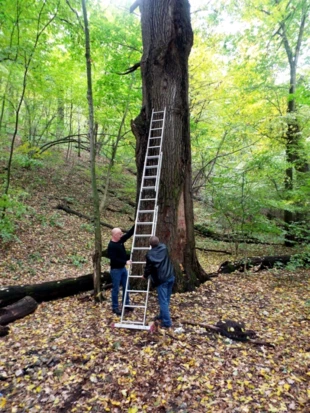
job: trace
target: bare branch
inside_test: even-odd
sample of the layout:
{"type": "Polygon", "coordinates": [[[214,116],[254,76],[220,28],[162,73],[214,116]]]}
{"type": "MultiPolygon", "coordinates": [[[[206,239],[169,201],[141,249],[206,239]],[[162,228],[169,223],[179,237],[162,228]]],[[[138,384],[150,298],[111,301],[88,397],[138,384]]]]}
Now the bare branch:
{"type": "Polygon", "coordinates": [[[136,0],[132,5],[129,10],[131,12],[129,13],[133,13],[134,12],[136,8],[140,6],[140,0],[136,0]]]}
{"type": "Polygon", "coordinates": [[[116,74],[121,75],[126,75],[131,73],[138,69],[141,65],[141,63],[139,62],[137,63],[131,67],[129,68],[124,72],[115,72],[116,74]]]}
{"type": "Polygon", "coordinates": [[[84,32],[84,26],[77,12],[71,5],[69,1],[70,0],[66,0],[67,5],[68,5],[71,10],[76,16],[80,26],[84,32]]]}

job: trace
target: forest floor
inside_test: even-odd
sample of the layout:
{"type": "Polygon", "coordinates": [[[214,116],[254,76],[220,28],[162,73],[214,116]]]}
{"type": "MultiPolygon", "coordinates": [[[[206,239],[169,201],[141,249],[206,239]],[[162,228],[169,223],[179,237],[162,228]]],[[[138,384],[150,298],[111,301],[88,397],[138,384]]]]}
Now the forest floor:
{"type": "MultiPolygon", "coordinates": [[[[10,325],[10,335],[0,338],[0,412],[41,412],[45,413],[78,412],[113,412],[140,413],[144,412],[221,413],[310,412],[310,270],[273,269],[269,271],[223,274],[202,285],[195,292],[172,295],[171,311],[173,327],[169,332],[160,329],[154,332],[113,328],[113,324],[120,319],[111,313],[110,291],[102,303],[97,305],[85,294],[40,304],[35,313],[10,325]],[[224,318],[245,322],[246,328],[255,331],[261,341],[272,343],[275,347],[236,342],[186,322],[213,324],[224,318]],[[176,329],[180,327],[184,330],[180,334],[176,329]]],[[[25,202],[29,207],[27,214],[20,220],[17,230],[18,241],[0,245],[0,286],[28,284],[73,277],[91,272],[91,256],[93,248],[92,226],[87,221],[56,209],[57,203],[66,203],[75,210],[91,216],[91,196],[87,163],[77,159],[69,164],[57,165],[34,170],[14,166],[12,186],[26,190],[25,202]]],[[[126,203],[126,199],[134,200],[134,191],[122,183],[113,185],[114,195],[109,198],[109,209],[102,220],[116,226],[129,229],[133,223],[134,209],[126,203]]],[[[240,245],[239,254],[248,256],[281,254],[288,252],[277,246],[258,246],[240,245]]],[[[200,261],[207,272],[215,271],[222,262],[233,257],[220,253],[205,253],[198,251],[200,261]]],[[[197,246],[232,251],[231,246],[197,237],[197,246]]],[[[151,292],[147,319],[151,320],[157,313],[156,293],[151,292]]],[[[102,227],[103,245],[110,239],[110,230],[102,227]]],[[[107,261],[103,259],[103,269],[108,269],[107,261]]],[[[126,179],[134,181],[135,177],[129,174],[126,179]]]]}

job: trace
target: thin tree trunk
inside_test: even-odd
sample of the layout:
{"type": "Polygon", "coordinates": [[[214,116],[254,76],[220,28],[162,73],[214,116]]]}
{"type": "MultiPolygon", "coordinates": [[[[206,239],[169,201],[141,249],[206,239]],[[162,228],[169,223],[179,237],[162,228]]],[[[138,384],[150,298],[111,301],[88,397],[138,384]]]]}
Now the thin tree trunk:
{"type": "Polygon", "coordinates": [[[96,153],[94,131],[94,110],[93,106],[92,83],[91,63],[90,44],[90,40],[86,4],[86,0],[82,0],[82,4],[84,21],[85,45],[86,68],[87,72],[87,95],[89,115],[89,129],[88,133],[90,144],[90,151],[91,173],[92,187],[93,201],[94,219],[95,241],[95,252],[93,256],[94,280],[95,301],[101,301],[101,285],[100,281],[101,269],[101,257],[102,245],[100,223],[99,194],[97,190],[95,162],[96,160],[96,153]]]}
{"type": "MultiPolygon", "coordinates": [[[[69,135],[71,135],[72,131],[72,127],[73,109],[73,103],[71,100],[70,105],[69,123],[69,135]]],[[[69,141],[66,156],[67,162],[70,156],[72,144],[69,141]]]]}

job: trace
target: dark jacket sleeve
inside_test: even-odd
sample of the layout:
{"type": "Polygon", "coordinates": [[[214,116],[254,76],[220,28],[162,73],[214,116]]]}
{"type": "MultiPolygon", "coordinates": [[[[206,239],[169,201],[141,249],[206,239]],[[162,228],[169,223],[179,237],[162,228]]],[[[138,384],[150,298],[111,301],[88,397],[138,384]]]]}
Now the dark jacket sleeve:
{"type": "Polygon", "coordinates": [[[148,277],[152,275],[153,266],[152,263],[149,259],[147,255],[146,256],[146,265],[144,271],[144,278],[150,278],[148,277]]]}
{"type": "Polygon", "coordinates": [[[121,237],[120,242],[123,243],[124,243],[133,235],[135,226],[133,224],[133,227],[121,237]]]}

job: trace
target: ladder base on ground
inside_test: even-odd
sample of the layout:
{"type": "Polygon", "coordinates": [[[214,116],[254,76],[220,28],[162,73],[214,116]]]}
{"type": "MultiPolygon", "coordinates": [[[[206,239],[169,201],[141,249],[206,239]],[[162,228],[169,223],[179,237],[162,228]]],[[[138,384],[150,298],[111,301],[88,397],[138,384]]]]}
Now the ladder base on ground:
{"type": "Polygon", "coordinates": [[[115,327],[122,328],[136,329],[143,330],[147,330],[147,331],[151,329],[151,326],[141,325],[133,324],[121,323],[117,323],[113,326],[115,327]]]}

